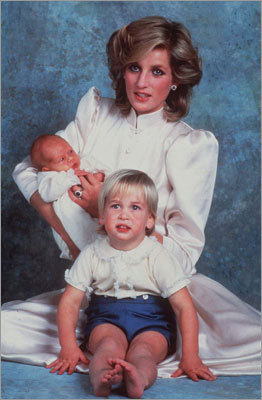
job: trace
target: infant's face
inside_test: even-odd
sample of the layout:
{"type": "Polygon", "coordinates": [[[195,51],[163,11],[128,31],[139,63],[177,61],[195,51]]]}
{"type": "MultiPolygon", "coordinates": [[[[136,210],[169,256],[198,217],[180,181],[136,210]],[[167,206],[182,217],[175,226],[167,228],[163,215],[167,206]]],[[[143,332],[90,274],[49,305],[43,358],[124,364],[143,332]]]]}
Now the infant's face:
{"type": "Polygon", "coordinates": [[[43,168],[43,171],[48,171],[48,170],[60,172],[61,171],[67,171],[70,169],[75,169],[73,170],[79,169],[80,165],[80,159],[79,157],[72,148],[66,141],[62,140],[58,140],[53,143],[47,143],[47,146],[45,147],[46,159],[48,160],[46,163],[45,168],[43,168]]]}

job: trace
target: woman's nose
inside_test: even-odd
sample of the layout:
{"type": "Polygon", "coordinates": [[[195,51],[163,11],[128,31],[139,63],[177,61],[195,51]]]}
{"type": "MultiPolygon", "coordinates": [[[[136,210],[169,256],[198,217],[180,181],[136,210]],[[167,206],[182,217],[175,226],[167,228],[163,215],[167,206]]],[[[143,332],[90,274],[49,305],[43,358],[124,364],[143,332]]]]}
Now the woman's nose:
{"type": "Polygon", "coordinates": [[[143,88],[147,86],[148,84],[148,77],[146,72],[141,72],[138,76],[137,81],[136,83],[138,88],[143,88]]]}

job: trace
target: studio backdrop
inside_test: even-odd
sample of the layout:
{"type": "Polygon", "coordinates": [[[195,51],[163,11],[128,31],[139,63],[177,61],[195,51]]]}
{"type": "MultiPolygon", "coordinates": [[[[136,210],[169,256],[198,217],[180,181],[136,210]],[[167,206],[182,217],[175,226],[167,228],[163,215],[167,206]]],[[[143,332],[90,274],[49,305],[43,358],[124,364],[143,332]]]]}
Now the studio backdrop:
{"type": "Polygon", "coordinates": [[[74,117],[78,103],[82,97],[91,86],[98,86],[103,96],[114,96],[107,68],[105,46],[112,32],[135,19],[151,15],[160,15],[183,23],[191,32],[194,42],[198,46],[203,65],[203,77],[201,82],[194,90],[190,113],[184,120],[194,127],[212,131],[218,139],[220,147],[218,171],[213,202],[206,230],[206,244],[196,269],[221,283],[242,299],[259,309],[260,304],[260,55],[260,2],[256,1],[194,1],[57,1],[17,2],[13,1],[1,3],[2,19],[2,301],[24,299],[43,292],[64,287],[64,271],[71,262],[59,258],[59,252],[48,225],[26,201],[13,181],[11,175],[15,165],[28,155],[31,144],[36,137],[45,133],[53,133],[64,128],[74,117]]]}

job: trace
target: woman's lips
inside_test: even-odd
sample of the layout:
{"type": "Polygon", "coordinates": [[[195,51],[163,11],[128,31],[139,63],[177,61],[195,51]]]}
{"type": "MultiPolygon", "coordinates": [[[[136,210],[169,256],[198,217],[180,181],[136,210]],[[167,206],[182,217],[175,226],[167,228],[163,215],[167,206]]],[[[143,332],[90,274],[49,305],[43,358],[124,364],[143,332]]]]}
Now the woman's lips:
{"type": "Polygon", "coordinates": [[[140,92],[135,92],[135,96],[137,100],[142,101],[140,102],[148,101],[148,99],[152,96],[146,93],[140,92]]]}

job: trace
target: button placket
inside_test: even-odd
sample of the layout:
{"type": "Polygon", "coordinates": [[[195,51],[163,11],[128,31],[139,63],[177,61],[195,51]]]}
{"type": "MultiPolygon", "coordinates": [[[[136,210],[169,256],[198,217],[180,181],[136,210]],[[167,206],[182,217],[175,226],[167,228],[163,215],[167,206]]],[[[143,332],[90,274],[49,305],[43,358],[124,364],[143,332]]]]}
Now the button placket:
{"type": "Polygon", "coordinates": [[[132,152],[132,148],[137,141],[139,141],[139,140],[141,136],[142,130],[139,128],[130,127],[130,131],[128,137],[129,135],[128,140],[129,138],[128,143],[126,149],[124,150],[124,154],[128,155],[129,154],[132,152]]]}

